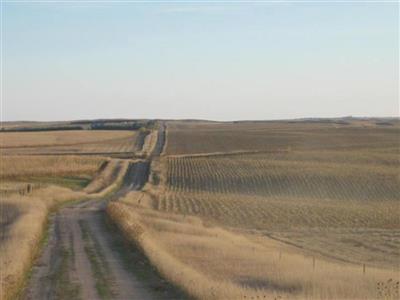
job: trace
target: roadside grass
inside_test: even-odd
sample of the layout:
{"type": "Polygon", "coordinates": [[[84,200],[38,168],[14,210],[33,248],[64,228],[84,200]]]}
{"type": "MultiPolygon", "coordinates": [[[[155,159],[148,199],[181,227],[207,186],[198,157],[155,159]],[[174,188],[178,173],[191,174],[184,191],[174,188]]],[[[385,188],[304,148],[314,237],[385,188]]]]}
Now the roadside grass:
{"type": "MultiPolygon", "coordinates": [[[[9,293],[15,299],[22,299],[27,282],[32,278],[33,272],[33,268],[31,267],[38,258],[43,249],[45,248],[49,241],[50,233],[50,222],[49,220],[50,218],[48,214],[45,220],[43,227],[44,227],[43,231],[38,243],[37,247],[32,249],[31,258],[31,265],[27,271],[22,275],[20,281],[14,288],[14,290],[9,289],[2,281],[1,284],[2,288],[8,288],[9,290],[5,290],[5,299],[7,299],[9,293]]],[[[1,256],[1,250],[0,253],[1,256]]]]}
{"type": "Polygon", "coordinates": [[[0,198],[0,204],[2,208],[1,213],[2,225],[1,223],[2,237],[0,245],[0,258],[1,280],[0,299],[12,299],[23,287],[26,281],[33,262],[44,245],[46,241],[46,231],[48,224],[48,214],[63,202],[78,200],[87,196],[83,193],[60,187],[53,186],[34,191],[27,196],[15,195],[0,198]]]}
{"type": "Polygon", "coordinates": [[[114,193],[121,185],[129,163],[127,161],[122,163],[119,172],[114,181],[104,183],[106,186],[98,193],[89,194],[82,191],[74,191],[69,188],[58,186],[46,186],[39,189],[34,188],[31,193],[23,195],[16,193],[4,196],[0,198],[1,213],[0,224],[1,233],[0,254],[1,283],[0,294],[0,299],[12,299],[15,295],[19,294],[29,278],[29,274],[31,267],[39,252],[45,245],[47,238],[46,239],[49,214],[56,211],[64,206],[100,197],[108,197],[114,193]]]}
{"type": "Polygon", "coordinates": [[[395,280],[399,274],[398,270],[392,270],[370,267],[363,274],[363,268],[359,265],[345,263],[320,256],[315,257],[310,254],[302,253],[297,249],[264,237],[254,241],[250,236],[231,232],[216,226],[211,225],[196,217],[160,212],[138,205],[137,199],[129,195],[117,202],[110,203],[107,210],[113,221],[117,223],[120,229],[144,251],[153,266],[167,279],[193,297],[199,299],[272,299],[279,297],[283,299],[378,299],[376,286],[378,282],[386,282],[390,279],[395,280]]]}
{"type": "Polygon", "coordinates": [[[112,183],[117,183],[118,188],[122,181],[128,167],[129,162],[116,159],[112,159],[114,160],[105,161],[100,167],[99,171],[95,175],[88,185],[85,186],[84,191],[87,193],[91,194],[103,192],[107,190],[108,192],[115,189],[115,187],[111,189],[109,188],[114,184],[112,183]]]}
{"type": "Polygon", "coordinates": [[[120,258],[122,259],[124,268],[144,284],[154,296],[157,299],[161,298],[176,299],[189,299],[190,296],[178,287],[167,281],[151,263],[149,259],[138,244],[133,241],[128,236],[124,236],[124,232],[120,230],[117,224],[104,212],[103,223],[103,228],[111,233],[112,241],[112,249],[118,252],[120,258]]]}
{"type": "MultiPolygon", "coordinates": [[[[193,124],[169,126],[166,152],[175,156],[152,165],[151,182],[158,186],[158,194],[149,199],[129,195],[120,201],[109,203],[108,212],[113,220],[138,251],[122,259],[142,262],[143,269],[132,269],[145,281],[152,278],[149,266],[157,273],[193,297],[204,299],[273,298],[288,299],[398,299],[399,220],[398,215],[399,176],[398,141],[399,128],[353,127],[355,126],[276,123],[262,124],[193,124]],[[350,259],[382,264],[378,267],[368,266],[364,275],[360,265],[342,263],[322,256],[316,258],[298,248],[324,251],[336,256],[336,252],[350,259]],[[300,247],[295,249],[262,236],[249,236],[246,232],[259,233],[300,247]],[[266,153],[226,155],[222,152],[255,150],[266,153]],[[194,157],[189,154],[219,152],[218,156],[194,157]],[[234,227],[237,232],[228,231],[225,227],[234,227]],[[382,268],[388,263],[395,268],[382,268]]],[[[12,195],[0,200],[2,207],[1,224],[0,267],[4,275],[0,296],[11,297],[18,288],[40,246],[48,213],[77,199],[91,199],[110,196],[123,182],[123,170],[115,178],[111,167],[108,172],[94,178],[91,191],[76,192],[60,187],[51,187],[38,190],[27,196],[12,195]]],[[[57,184],[79,189],[86,183],[78,179],[94,176],[104,162],[104,158],[69,156],[1,156],[0,180],[20,180],[27,178],[47,179],[57,184]]],[[[44,140],[42,146],[32,151],[110,151],[132,149],[133,140],[124,138],[106,142],[53,145],[44,140]]],[[[88,233],[88,250],[99,276],[106,276],[96,242],[88,233]]],[[[75,256],[73,251],[64,251],[60,268],[75,256]]],[[[31,151],[30,146],[22,143],[5,150],[31,151]]],[[[62,271],[58,279],[61,285],[67,281],[62,271]]],[[[76,289],[66,286],[67,292],[74,296],[76,289]]],[[[148,138],[146,149],[151,147],[151,137],[148,138]]],[[[106,291],[101,291],[104,297],[109,297],[106,291]]]]}

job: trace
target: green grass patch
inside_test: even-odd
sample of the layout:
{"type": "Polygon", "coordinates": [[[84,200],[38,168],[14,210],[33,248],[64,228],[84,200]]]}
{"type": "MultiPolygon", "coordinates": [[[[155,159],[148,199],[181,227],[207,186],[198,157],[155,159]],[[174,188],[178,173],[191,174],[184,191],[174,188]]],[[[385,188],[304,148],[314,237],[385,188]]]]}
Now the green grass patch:
{"type": "Polygon", "coordinates": [[[84,188],[90,183],[91,179],[92,178],[84,177],[32,177],[27,179],[27,181],[29,181],[33,183],[50,184],[56,185],[72,189],[73,190],[80,190],[84,188]]]}

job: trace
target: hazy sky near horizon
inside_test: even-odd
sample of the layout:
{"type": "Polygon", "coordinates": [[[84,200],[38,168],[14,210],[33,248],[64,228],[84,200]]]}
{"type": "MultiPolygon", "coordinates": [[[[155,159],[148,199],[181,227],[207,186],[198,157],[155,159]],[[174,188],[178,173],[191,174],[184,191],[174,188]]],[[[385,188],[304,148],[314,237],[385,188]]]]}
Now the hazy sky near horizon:
{"type": "Polygon", "coordinates": [[[3,93],[2,114],[3,120],[54,120],[104,118],[196,118],[220,120],[297,118],[302,117],[367,116],[395,116],[399,114],[399,3],[319,3],[301,2],[238,3],[208,2],[166,3],[3,3],[2,23],[3,59],[3,93]]]}

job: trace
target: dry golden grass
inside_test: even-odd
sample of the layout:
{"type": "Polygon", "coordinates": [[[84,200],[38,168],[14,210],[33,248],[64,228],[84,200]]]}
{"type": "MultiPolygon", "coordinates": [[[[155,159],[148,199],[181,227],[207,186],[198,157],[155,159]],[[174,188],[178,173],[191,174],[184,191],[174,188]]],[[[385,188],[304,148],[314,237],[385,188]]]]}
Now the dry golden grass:
{"type": "Polygon", "coordinates": [[[273,198],[233,194],[197,193],[180,193],[166,196],[152,202],[152,207],[160,211],[198,216],[209,222],[241,230],[251,231],[270,236],[301,247],[307,249],[344,260],[378,266],[394,266],[399,267],[400,255],[400,229],[399,206],[398,201],[385,201],[379,202],[367,201],[347,201],[300,198],[273,198]]]}
{"type": "Polygon", "coordinates": [[[136,132],[130,131],[122,131],[114,130],[110,131],[96,130],[80,130],[76,131],[57,131],[35,132],[20,132],[0,133],[0,148],[2,153],[9,154],[56,153],[96,153],[119,152],[130,152],[134,150],[135,146],[136,132]]]}
{"type": "Polygon", "coordinates": [[[153,150],[156,145],[157,141],[157,137],[158,133],[157,130],[152,130],[146,137],[143,145],[141,153],[138,154],[145,154],[149,155],[153,150]]]}
{"type": "MultiPolygon", "coordinates": [[[[144,192],[133,192],[120,201],[110,203],[108,213],[127,235],[142,248],[153,264],[168,280],[181,287],[195,298],[206,299],[278,298],[289,299],[399,299],[400,223],[399,126],[376,126],[368,121],[349,125],[275,122],[267,123],[191,123],[169,122],[168,126],[166,158],[153,159],[149,183],[144,192]],[[229,156],[223,152],[242,152],[229,156]],[[362,264],[366,264],[366,274],[363,274],[362,264]]],[[[6,209],[0,224],[9,239],[7,243],[2,243],[2,256],[8,264],[13,250],[21,240],[21,248],[14,253],[23,259],[16,264],[6,265],[9,290],[16,287],[30,260],[27,245],[37,245],[47,211],[55,202],[76,197],[102,197],[119,186],[128,167],[128,161],[112,161],[96,174],[104,159],[72,156],[1,156],[1,179],[22,181],[33,176],[96,176],[85,190],[89,195],[58,188],[53,188],[36,191],[28,197],[8,197],[2,200],[6,209]],[[27,224],[35,224],[30,228],[26,228],[27,224]]],[[[135,147],[134,136],[101,140],[70,140],[64,135],[64,145],[52,140],[48,144],[45,138],[34,147],[23,141],[15,148],[2,149],[5,151],[72,152],[118,152],[135,147]]],[[[155,131],[144,140],[144,153],[150,153],[155,143],[155,131]]]]}
{"type": "Polygon", "coordinates": [[[31,266],[32,260],[39,250],[39,242],[42,237],[47,215],[50,209],[57,204],[70,200],[83,199],[86,195],[81,192],[75,192],[65,188],[57,187],[50,187],[37,190],[27,196],[14,195],[0,198],[1,212],[1,220],[0,227],[1,231],[0,246],[0,274],[1,276],[0,299],[9,299],[17,292],[23,281],[24,276],[31,266]]]}
{"type": "Polygon", "coordinates": [[[129,161],[126,160],[124,161],[114,159],[107,162],[104,166],[92,180],[89,185],[85,187],[83,191],[90,194],[97,193],[103,195],[108,193],[117,188],[123,182],[125,173],[127,172],[129,165],[129,161]]]}
{"type": "MultiPolygon", "coordinates": [[[[41,188],[35,188],[28,194],[23,195],[17,194],[5,195],[0,198],[1,215],[0,222],[0,277],[0,299],[11,299],[20,288],[26,273],[32,264],[32,260],[39,250],[39,242],[42,236],[47,216],[50,210],[60,203],[71,200],[101,198],[115,190],[121,185],[129,165],[129,161],[110,160],[104,168],[98,169],[105,160],[100,158],[76,157],[55,157],[35,156],[30,159],[22,157],[6,157],[6,164],[2,166],[6,172],[1,174],[6,178],[16,179],[28,176],[40,177],[41,175],[58,176],[92,174],[98,172],[90,184],[83,190],[78,192],[62,187],[45,185],[41,188]]],[[[24,187],[26,183],[7,182],[3,187],[17,190],[24,187]]]]}
{"type": "Polygon", "coordinates": [[[104,162],[104,158],[98,157],[66,156],[11,156],[1,155],[0,160],[1,161],[0,168],[0,178],[3,180],[7,179],[8,180],[22,179],[32,177],[51,176],[55,177],[70,176],[92,176],[99,169],[100,165],[104,162]]]}
{"type": "Polygon", "coordinates": [[[384,127],[361,123],[347,125],[333,124],[247,123],[241,124],[189,123],[169,122],[167,156],[153,163],[150,179],[152,184],[145,189],[151,197],[133,195],[110,206],[109,212],[127,233],[141,245],[154,264],[169,280],[182,287],[196,298],[237,299],[245,296],[271,299],[279,295],[288,299],[398,299],[398,284],[387,280],[400,278],[400,189],[399,126],[384,127]],[[365,276],[362,270],[364,263],[367,269],[365,276]],[[313,256],[317,262],[313,269],[313,256]]]}
{"type": "Polygon", "coordinates": [[[104,161],[98,170],[93,179],[84,189],[85,192],[90,193],[94,193],[98,192],[102,190],[110,184],[110,182],[114,182],[116,178],[120,172],[119,171],[121,166],[121,162],[117,160],[106,160],[108,161],[104,161]]]}
{"type": "MultiPolygon", "coordinates": [[[[260,298],[279,299],[376,299],[380,297],[377,283],[398,280],[398,271],[368,267],[364,275],[362,266],[331,261],[321,257],[306,256],[298,250],[265,237],[255,236],[247,236],[230,232],[219,227],[210,226],[199,218],[169,213],[157,212],[150,208],[153,199],[133,192],[120,201],[109,205],[108,212],[111,217],[130,238],[141,247],[153,264],[168,280],[181,287],[190,295],[199,299],[255,299],[260,298]]],[[[397,299],[396,281],[390,295],[383,299],[397,299]]]]}
{"type": "Polygon", "coordinates": [[[17,193],[23,191],[27,191],[29,185],[29,189],[35,189],[40,187],[42,185],[39,183],[33,184],[29,182],[19,181],[21,182],[9,181],[5,181],[1,180],[0,185],[0,195],[4,195],[17,193]]]}

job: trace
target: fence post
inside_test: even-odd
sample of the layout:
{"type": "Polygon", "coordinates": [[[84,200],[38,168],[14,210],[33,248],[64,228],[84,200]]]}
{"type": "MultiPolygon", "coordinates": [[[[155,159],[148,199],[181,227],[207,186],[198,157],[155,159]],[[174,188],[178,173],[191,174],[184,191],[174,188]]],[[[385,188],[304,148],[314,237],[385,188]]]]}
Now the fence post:
{"type": "Polygon", "coordinates": [[[366,272],[366,267],[364,263],[363,265],[363,272],[364,276],[366,272]]]}
{"type": "Polygon", "coordinates": [[[313,271],[315,268],[315,257],[313,255],[313,271]]]}

